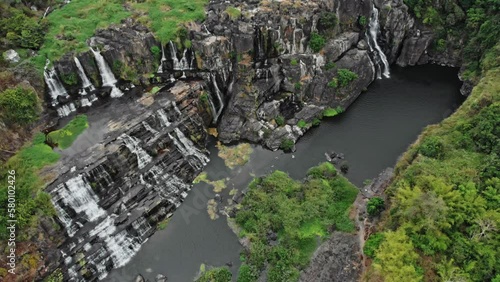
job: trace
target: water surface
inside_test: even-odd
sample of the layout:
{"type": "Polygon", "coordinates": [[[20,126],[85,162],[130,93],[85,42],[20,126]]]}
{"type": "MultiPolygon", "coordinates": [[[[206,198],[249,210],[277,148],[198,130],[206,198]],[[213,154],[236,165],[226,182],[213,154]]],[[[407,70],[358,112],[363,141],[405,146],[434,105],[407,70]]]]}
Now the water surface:
{"type": "MultiPolygon", "coordinates": [[[[299,142],[295,153],[272,152],[256,146],[249,162],[244,166],[231,171],[225,167],[223,161],[218,157],[214,141],[210,142],[211,161],[205,169],[211,180],[230,178],[227,188],[222,194],[225,201],[228,192],[231,188],[244,189],[254,175],[260,176],[277,169],[288,172],[293,178],[300,179],[304,176],[308,168],[326,160],[324,152],[334,151],[343,153],[349,166],[348,179],[360,188],[365,179],[375,178],[385,167],[394,166],[397,159],[416,138],[425,126],[438,122],[450,115],[465,99],[459,93],[460,83],[457,78],[457,69],[428,65],[403,69],[393,68],[390,79],[378,80],[371,84],[367,92],[363,93],[346,112],[336,117],[323,120],[321,126],[307,133],[299,142]]],[[[232,264],[231,270],[235,275],[239,266],[239,253],[241,249],[236,236],[228,227],[224,216],[212,221],[206,212],[206,201],[215,195],[207,184],[196,184],[183,205],[176,211],[166,229],[159,231],[152,236],[127,266],[112,271],[106,281],[132,281],[139,272],[152,282],[158,273],[166,274],[169,282],[180,282],[193,281],[202,263],[214,266],[221,266],[227,263],[232,264]]]]}

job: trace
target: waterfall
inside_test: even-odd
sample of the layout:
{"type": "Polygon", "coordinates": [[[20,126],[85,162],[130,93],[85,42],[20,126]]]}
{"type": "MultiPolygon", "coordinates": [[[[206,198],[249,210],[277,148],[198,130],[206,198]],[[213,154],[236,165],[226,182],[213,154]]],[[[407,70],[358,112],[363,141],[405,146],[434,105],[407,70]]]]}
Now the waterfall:
{"type": "MultiPolygon", "coordinates": [[[[379,12],[375,6],[373,6],[372,14],[370,20],[369,25],[369,29],[367,33],[367,41],[371,51],[375,50],[375,54],[382,63],[382,66],[378,65],[383,68],[382,72],[385,77],[389,79],[390,75],[389,64],[385,55],[381,49],[377,42],[377,34],[380,28],[379,23],[378,14],[379,12]]],[[[380,80],[381,76],[379,71],[378,76],[380,80]]]]}
{"type": "Polygon", "coordinates": [[[171,103],[173,104],[172,105],[175,111],[179,116],[179,119],[181,115],[182,117],[182,114],[178,107],[177,106],[175,101],[171,103]]]}
{"type": "Polygon", "coordinates": [[[180,67],[182,70],[189,69],[190,69],[190,64],[188,63],[187,56],[187,52],[188,52],[187,48],[186,48],[183,53],[183,56],[180,61],[180,67]]]}
{"type": "Polygon", "coordinates": [[[82,81],[82,87],[84,90],[84,92],[86,88],[89,88],[90,91],[94,91],[95,89],[95,88],[85,73],[83,68],[78,58],[74,56],[74,60],[77,67],[78,72],[77,70],[79,76],[82,81]]]}
{"type": "Polygon", "coordinates": [[[58,104],[57,97],[60,96],[68,96],[68,94],[64,87],[60,81],[55,70],[53,66],[49,68],[50,62],[47,58],[46,63],[44,70],[44,79],[49,89],[49,93],[52,99],[52,106],[54,106],[58,104]]]}
{"type": "Polygon", "coordinates": [[[151,163],[152,157],[138,145],[140,141],[136,138],[132,136],[130,136],[124,133],[119,137],[118,138],[118,139],[123,141],[125,145],[129,150],[129,151],[137,156],[138,165],[139,169],[141,169],[145,167],[150,161],[151,163]]]}
{"type": "Polygon", "coordinates": [[[204,166],[209,162],[209,158],[195,147],[194,143],[186,137],[182,131],[175,127],[174,131],[177,138],[175,138],[169,133],[168,135],[180,152],[185,156],[193,156],[199,160],[201,164],[201,166],[196,166],[197,169],[201,169],[204,166]]]}
{"type": "Polygon", "coordinates": [[[164,51],[164,47],[162,43],[161,46],[162,55],[159,67],[157,71],[157,73],[163,73],[163,64],[166,60],[165,52],[164,51]]]}
{"type": "Polygon", "coordinates": [[[212,99],[211,95],[206,95],[208,96],[208,100],[211,110],[213,118],[213,123],[215,124],[217,122],[218,116],[217,112],[215,108],[215,106],[212,99]]]}
{"type": "Polygon", "coordinates": [[[99,51],[96,51],[92,48],[90,48],[96,60],[102,79],[103,86],[112,87],[111,93],[111,97],[121,97],[123,94],[116,86],[117,79],[116,79],[109,66],[106,62],[104,58],[99,51]]]}
{"type": "Polygon", "coordinates": [[[157,111],[157,115],[160,120],[162,125],[166,127],[169,127],[171,124],[166,113],[164,109],[160,109],[157,111]]]}
{"type": "Polygon", "coordinates": [[[222,111],[224,107],[224,102],[222,96],[222,94],[218,86],[216,78],[214,74],[211,74],[212,81],[215,94],[216,94],[219,102],[219,109],[215,117],[214,117],[216,122],[218,118],[222,112],[222,111]]]}
{"type": "Polygon", "coordinates": [[[146,121],[142,121],[142,125],[146,128],[145,129],[154,135],[158,135],[159,132],[151,127],[146,121]]]}
{"type": "Polygon", "coordinates": [[[204,29],[206,34],[211,35],[210,31],[208,29],[204,23],[202,26],[204,29]]]}
{"type": "Polygon", "coordinates": [[[71,113],[76,111],[76,108],[74,104],[72,103],[67,104],[63,105],[57,109],[58,116],[61,117],[69,116],[71,113]]]}
{"type": "Polygon", "coordinates": [[[173,69],[175,70],[179,70],[181,69],[179,60],[176,53],[177,53],[176,48],[172,41],[169,41],[169,46],[171,55],[171,59],[173,62],[173,69]]]}
{"type": "Polygon", "coordinates": [[[307,73],[307,65],[301,60],[299,60],[300,64],[301,77],[304,77],[307,73]]]}

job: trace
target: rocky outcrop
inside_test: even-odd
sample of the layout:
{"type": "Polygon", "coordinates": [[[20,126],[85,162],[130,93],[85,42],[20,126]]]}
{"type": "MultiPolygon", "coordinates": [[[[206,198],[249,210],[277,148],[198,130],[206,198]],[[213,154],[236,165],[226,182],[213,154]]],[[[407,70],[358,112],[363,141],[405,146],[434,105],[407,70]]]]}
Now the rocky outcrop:
{"type": "Polygon", "coordinates": [[[358,281],[362,270],[362,267],[359,260],[360,252],[359,243],[356,235],[339,232],[334,232],[329,240],[321,244],[319,248],[315,252],[312,257],[310,265],[304,270],[301,273],[299,281],[304,282],[351,282],[358,281]]]}

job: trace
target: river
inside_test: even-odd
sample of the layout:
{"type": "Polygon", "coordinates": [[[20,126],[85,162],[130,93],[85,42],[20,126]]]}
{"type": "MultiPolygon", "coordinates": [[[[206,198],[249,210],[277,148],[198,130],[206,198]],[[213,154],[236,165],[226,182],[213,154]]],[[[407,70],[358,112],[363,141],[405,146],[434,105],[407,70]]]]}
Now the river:
{"type": "MultiPolygon", "coordinates": [[[[460,83],[457,77],[457,69],[428,65],[408,68],[393,68],[390,79],[377,80],[341,115],[323,120],[320,126],[311,130],[297,143],[297,151],[293,153],[272,152],[255,145],[249,163],[232,171],[225,167],[223,160],[218,157],[214,140],[210,141],[209,148],[211,161],[205,169],[210,179],[215,180],[229,178],[228,187],[221,195],[226,199],[228,191],[234,188],[242,191],[255,175],[260,176],[277,169],[287,172],[295,179],[300,179],[305,176],[307,169],[325,160],[325,152],[342,152],[349,167],[347,178],[360,188],[364,180],[374,178],[385,168],[394,165],[399,157],[416,138],[425,126],[439,122],[454,112],[465,98],[459,94],[460,83]]],[[[166,275],[169,282],[182,282],[193,281],[202,263],[208,266],[222,266],[229,262],[232,264],[231,271],[236,275],[239,265],[239,253],[241,249],[236,236],[228,227],[224,215],[214,221],[210,219],[206,210],[206,203],[214,194],[206,183],[195,185],[182,206],[177,210],[164,230],[157,231],[142,247],[135,257],[124,267],[111,271],[105,281],[133,281],[139,272],[152,282],[158,273],[166,275]]]]}

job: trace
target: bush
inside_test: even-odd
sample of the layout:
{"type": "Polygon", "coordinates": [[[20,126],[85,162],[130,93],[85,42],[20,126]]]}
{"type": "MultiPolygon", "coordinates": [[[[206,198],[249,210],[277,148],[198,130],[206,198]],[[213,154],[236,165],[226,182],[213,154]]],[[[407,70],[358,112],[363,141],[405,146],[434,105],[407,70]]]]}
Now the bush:
{"type": "Polygon", "coordinates": [[[7,89],[0,93],[0,114],[4,121],[9,124],[26,125],[31,123],[37,120],[41,111],[40,102],[37,95],[32,89],[19,86],[18,87],[7,89]]]}
{"type": "Polygon", "coordinates": [[[44,41],[44,26],[34,19],[29,17],[19,10],[12,8],[8,10],[10,12],[10,16],[0,19],[0,35],[5,37],[14,44],[22,48],[39,49],[44,41]]]}
{"type": "Polygon", "coordinates": [[[331,12],[324,12],[326,13],[322,13],[319,19],[318,24],[318,29],[319,27],[320,31],[324,31],[330,29],[332,29],[336,27],[338,23],[338,19],[335,13],[331,12]]]}
{"type": "Polygon", "coordinates": [[[196,280],[196,282],[230,282],[232,277],[232,275],[230,271],[225,267],[220,267],[222,268],[214,268],[202,273],[201,277],[196,280]]]}
{"type": "Polygon", "coordinates": [[[328,87],[333,88],[337,88],[338,86],[338,80],[337,78],[333,78],[327,85],[328,87]]]}
{"type": "Polygon", "coordinates": [[[325,38],[317,33],[311,33],[311,37],[309,43],[310,48],[315,52],[317,53],[318,52],[323,48],[326,43],[326,42],[325,38]]]}
{"type": "Polygon", "coordinates": [[[375,216],[379,215],[384,208],[384,201],[383,199],[378,197],[376,197],[369,199],[369,201],[367,203],[367,211],[370,216],[375,216]]]}
{"type": "Polygon", "coordinates": [[[303,85],[299,82],[296,82],[294,85],[295,90],[299,91],[300,89],[301,91],[302,86],[303,85]]]}
{"type": "Polygon", "coordinates": [[[352,81],[358,78],[358,75],[355,73],[347,69],[339,69],[338,72],[338,81],[341,87],[345,87],[346,86],[352,81]]]}
{"type": "Polygon", "coordinates": [[[326,117],[332,117],[337,115],[343,112],[343,109],[339,106],[334,109],[335,108],[326,108],[323,112],[323,116],[326,117]]]}
{"type": "Polygon", "coordinates": [[[294,141],[290,139],[285,139],[281,142],[280,149],[282,149],[284,151],[292,151],[295,145],[294,141]]]}
{"type": "Polygon", "coordinates": [[[299,122],[297,124],[298,127],[302,129],[303,128],[307,127],[309,125],[305,122],[307,121],[301,120],[299,120],[299,122]]]}
{"type": "Polygon", "coordinates": [[[290,63],[292,66],[297,66],[298,65],[298,61],[296,59],[292,59],[290,63]]]}
{"type": "Polygon", "coordinates": [[[258,277],[258,273],[256,273],[255,269],[250,266],[247,264],[244,263],[240,266],[238,274],[237,282],[252,282],[257,281],[258,277]]]}
{"type": "Polygon", "coordinates": [[[316,118],[315,118],[312,123],[312,125],[316,127],[320,125],[321,121],[320,119],[316,118]]]}
{"type": "Polygon", "coordinates": [[[325,69],[328,70],[332,69],[336,67],[336,64],[332,62],[329,62],[325,64],[325,69]]]}
{"type": "Polygon", "coordinates": [[[241,15],[241,10],[232,6],[228,6],[225,11],[229,15],[232,20],[234,20],[238,19],[241,15]]]}
{"type": "Polygon", "coordinates": [[[367,20],[365,16],[360,16],[358,20],[359,25],[364,28],[364,26],[365,28],[367,24],[367,20]]]}
{"type": "Polygon", "coordinates": [[[49,133],[47,137],[48,141],[62,149],[65,149],[71,146],[74,141],[88,126],[87,116],[83,115],[78,115],[72,120],[64,127],[58,130],[49,133]]]}
{"type": "Polygon", "coordinates": [[[277,124],[279,126],[283,126],[285,124],[285,120],[283,116],[279,115],[275,118],[276,125],[277,124]]]}
{"type": "Polygon", "coordinates": [[[363,248],[363,250],[364,254],[371,258],[375,258],[375,255],[377,250],[384,239],[383,233],[375,233],[370,235],[368,239],[367,239],[363,248]]]}
{"type": "Polygon", "coordinates": [[[160,47],[156,46],[152,46],[150,49],[151,52],[155,58],[157,60],[161,59],[161,51],[160,47]]]}
{"type": "Polygon", "coordinates": [[[433,136],[425,139],[421,145],[418,152],[425,156],[432,158],[441,159],[444,155],[444,147],[442,143],[437,136],[433,136]]]}

